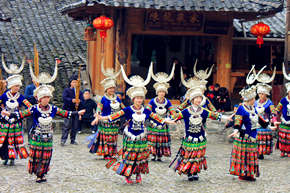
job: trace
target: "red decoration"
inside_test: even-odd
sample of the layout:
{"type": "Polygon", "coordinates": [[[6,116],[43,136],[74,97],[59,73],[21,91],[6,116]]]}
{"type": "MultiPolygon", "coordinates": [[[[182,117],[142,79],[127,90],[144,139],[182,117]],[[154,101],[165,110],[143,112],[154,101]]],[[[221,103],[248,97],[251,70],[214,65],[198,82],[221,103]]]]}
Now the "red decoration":
{"type": "Polygon", "coordinates": [[[61,62],[62,61],[58,58],[55,58],[57,64],[60,64],[61,62]]]}
{"type": "Polygon", "coordinates": [[[98,29],[99,31],[100,29],[100,36],[102,40],[101,43],[101,49],[103,53],[104,51],[104,42],[107,35],[106,31],[111,28],[112,28],[114,24],[112,19],[109,18],[104,16],[99,16],[101,17],[98,17],[93,20],[93,24],[94,28],[98,29]]]}
{"type": "Polygon", "coordinates": [[[101,16],[96,18],[93,20],[93,25],[96,29],[101,30],[100,33],[100,35],[103,40],[105,39],[107,35],[106,30],[107,30],[113,27],[114,24],[112,19],[109,18],[105,16],[101,16]]]}
{"type": "Polygon", "coordinates": [[[259,23],[252,26],[250,31],[253,35],[257,36],[257,39],[256,44],[260,45],[259,46],[260,49],[262,47],[260,46],[264,43],[263,39],[263,36],[268,35],[266,34],[270,33],[270,27],[266,24],[262,23],[264,22],[259,22],[259,23]]]}

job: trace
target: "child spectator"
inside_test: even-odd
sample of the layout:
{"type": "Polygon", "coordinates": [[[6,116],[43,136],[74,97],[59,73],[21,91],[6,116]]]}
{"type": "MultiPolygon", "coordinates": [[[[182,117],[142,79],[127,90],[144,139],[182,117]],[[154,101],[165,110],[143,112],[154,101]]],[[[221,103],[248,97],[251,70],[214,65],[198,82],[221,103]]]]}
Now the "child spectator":
{"type": "Polygon", "coordinates": [[[86,111],[82,117],[79,123],[79,129],[78,133],[81,133],[84,125],[89,128],[91,128],[93,134],[94,133],[96,132],[96,126],[91,126],[91,123],[94,119],[94,111],[96,111],[97,107],[97,106],[96,102],[92,99],[91,98],[91,93],[89,89],[85,89],[83,92],[83,96],[84,100],[80,105],[80,110],[85,109],[86,111]]]}
{"type": "Polygon", "coordinates": [[[219,87],[218,97],[219,95],[218,104],[218,111],[223,112],[232,110],[231,109],[231,103],[228,91],[225,87],[221,87],[220,89],[219,87]]]}

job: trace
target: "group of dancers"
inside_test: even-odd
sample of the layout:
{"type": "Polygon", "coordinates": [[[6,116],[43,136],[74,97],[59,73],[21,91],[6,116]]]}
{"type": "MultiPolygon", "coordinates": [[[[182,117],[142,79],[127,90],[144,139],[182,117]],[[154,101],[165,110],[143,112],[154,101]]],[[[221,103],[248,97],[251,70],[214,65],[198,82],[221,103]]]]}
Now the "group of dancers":
{"type": "MultiPolygon", "coordinates": [[[[194,66],[194,77],[185,80],[181,69],[181,83],[188,88],[185,102],[175,108],[166,97],[170,81],[174,75],[175,65],[173,65],[170,75],[163,72],[153,74],[153,66],[151,62],[146,80],[137,75],[128,78],[122,66],[120,71],[115,73],[113,69],[104,69],[102,62],[101,67],[102,72],[106,77],[101,83],[104,88],[104,95],[98,104],[92,125],[97,125],[98,129],[89,146],[89,152],[101,156],[108,161],[106,168],[112,168],[118,174],[124,176],[126,183],[130,184],[134,183],[131,175],[136,175],[136,183],[142,183],[141,174],[149,174],[148,158],[152,154],[152,161],[162,161],[162,156],[171,157],[171,142],[168,124],[180,124],[180,120],[183,120],[185,133],[178,151],[170,166],[174,164],[174,170],[180,174],[187,175],[189,181],[199,180],[198,173],[207,169],[206,152],[207,137],[206,128],[206,122],[208,118],[227,122],[230,118],[217,112],[212,104],[204,95],[207,82],[212,70],[196,70],[196,62],[194,66]],[[121,73],[126,83],[131,86],[126,93],[130,98],[133,105],[125,107],[116,93],[116,79],[121,73]],[[156,97],[150,100],[148,104],[144,106],[144,102],[147,91],[146,86],[152,78],[156,82],[153,86],[156,92],[156,97]],[[123,144],[121,150],[116,149],[121,117],[125,118],[123,136],[123,144]]],[[[12,75],[7,78],[7,90],[1,97],[2,110],[1,115],[0,138],[0,155],[4,165],[8,164],[13,165],[16,158],[29,158],[28,171],[36,176],[36,182],[45,182],[52,155],[53,143],[53,135],[52,120],[56,115],[67,118],[84,114],[85,110],[75,112],[63,110],[49,103],[54,89],[50,84],[54,81],[57,75],[57,63],[52,77],[46,73],[42,73],[37,76],[33,73],[31,62],[30,65],[30,73],[33,80],[40,84],[33,93],[39,103],[31,105],[19,92],[22,76],[18,74],[23,70],[23,65],[19,68],[12,65],[8,68],[3,60],[3,68],[12,75]],[[26,150],[23,137],[22,119],[31,115],[34,121],[29,144],[29,154],[26,150]],[[23,105],[27,106],[25,110],[18,109],[23,105]]],[[[234,120],[234,131],[231,135],[234,139],[229,170],[230,174],[238,176],[242,180],[254,181],[259,175],[259,169],[258,158],[263,159],[263,155],[269,155],[273,150],[273,140],[272,131],[279,127],[277,147],[281,150],[281,157],[290,157],[290,83],[286,83],[287,96],[282,99],[276,108],[269,98],[271,88],[270,84],[275,78],[275,69],[271,77],[263,72],[264,67],[257,73],[253,66],[247,76],[246,81],[247,85],[240,93],[243,100],[235,113],[234,120]],[[281,118],[282,122],[278,122],[278,114],[282,112],[281,118]],[[256,102],[255,98],[258,92],[259,98],[256,102]]],[[[290,81],[290,77],[285,71],[283,66],[283,73],[286,79],[290,81]]]]}

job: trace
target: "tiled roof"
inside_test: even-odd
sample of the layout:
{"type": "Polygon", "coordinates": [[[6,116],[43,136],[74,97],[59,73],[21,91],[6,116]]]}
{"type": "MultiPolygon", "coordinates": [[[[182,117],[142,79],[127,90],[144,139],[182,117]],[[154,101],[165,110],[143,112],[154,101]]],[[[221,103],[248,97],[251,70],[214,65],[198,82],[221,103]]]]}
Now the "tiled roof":
{"type": "Polygon", "coordinates": [[[213,11],[236,12],[258,12],[261,14],[279,9],[280,9],[283,4],[283,0],[189,0],[185,1],[177,0],[81,0],[64,6],[59,10],[63,13],[76,9],[87,6],[93,6],[96,4],[107,6],[118,7],[125,7],[153,9],[175,10],[194,11],[213,11]]]}
{"type": "MultiPolygon", "coordinates": [[[[285,37],[286,29],[285,30],[286,24],[286,7],[285,7],[282,12],[275,14],[275,16],[259,20],[270,26],[270,28],[271,32],[267,35],[265,37],[279,38],[283,38],[285,37]]],[[[238,33],[237,32],[236,36],[243,36],[243,31],[241,22],[242,21],[234,19],[233,25],[235,29],[238,33]]],[[[251,37],[255,37],[250,33],[250,30],[251,26],[257,23],[257,21],[251,21],[247,22],[243,22],[245,33],[246,31],[247,36],[251,37]]]]}
{"type": "MultiPolygon", "coordinates": [[[[83,39],[83,33],[86,23],[84,22],[74,21],[66,15],[61,15],[57,9],[64,4],[72,3],[72,0],[62,0],[58,1],[50,0],[41,1],[27,0],[12,0],[7,1],[11,16],[11,22],[0,22],[0,54],[4,53],[6,63],[16,63],[20,64],[24,54],[25,54],[28,59],[33,59],[33,43],[36,44],[39,52],[40,60],[40,72],[49,70],[52,75],[54,67],[54,60],[57,56],[63,62],[59,65],[58,76],[54,84],[59,92],[55,92],[56,95],[62,95],[62,89],[68,85],[68,80],[72,73],[73,68],[77,70],[77,63],[83,62],[78,57],[79,54],[84,58],[86,58],[86,43],[83,39]]],[[[25,76],[24,80],[26,84],[31,82],[28,65],[26,65],[24,69],[25,76]]],[[[6,73],[3,77],[7,77],[6,73]]]]}

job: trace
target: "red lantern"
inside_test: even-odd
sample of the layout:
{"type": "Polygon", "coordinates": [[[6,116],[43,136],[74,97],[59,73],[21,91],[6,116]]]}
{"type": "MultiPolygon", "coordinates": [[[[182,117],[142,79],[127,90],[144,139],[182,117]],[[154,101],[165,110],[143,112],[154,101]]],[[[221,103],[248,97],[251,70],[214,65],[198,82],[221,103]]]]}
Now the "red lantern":
{"type": "Polygon", "coordinates": [[[101,38],[104,40],[106,38],[107,34],[106,35],[106,30],[110,29],[114,25],[113,20],[105,16],[101,16],[99,17],[94,19],[93,21],[93,25],[96,29],[101,30],[100,33],[101,38]]]}
{"type": "Polygon", "coordinates": [[[260,46],[264,43],[263,39],[263,36],[268,35],[266,34],[270,33],[270,27],[266,24],[262,23],[264,22],[259,22],[259,23],[252,26],[250,31],[253,35],[257,36],[257,39],[256,44],[260,45],[259,46],[260,49],[262,47],[260,46]]]}

